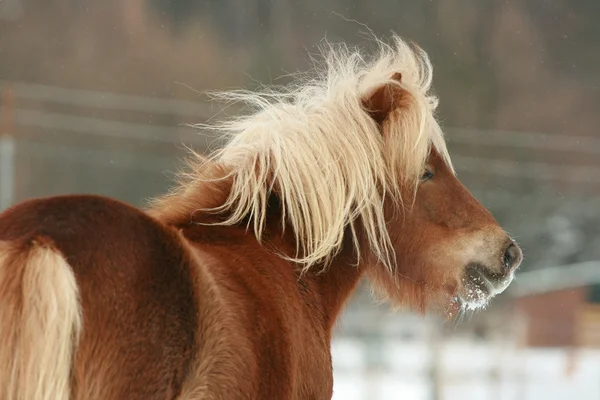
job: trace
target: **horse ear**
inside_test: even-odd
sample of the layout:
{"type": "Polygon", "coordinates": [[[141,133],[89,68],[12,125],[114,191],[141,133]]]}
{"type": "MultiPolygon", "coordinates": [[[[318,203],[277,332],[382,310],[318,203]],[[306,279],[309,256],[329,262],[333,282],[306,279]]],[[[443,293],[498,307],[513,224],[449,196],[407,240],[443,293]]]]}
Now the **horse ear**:
{"type": "MultiPolygon", "coordinates": [[[[385,121],[391,112],[400,106],[400,100],[404,91],[398,84],[388,82],[388,83],[382,85],[369,92],[369,93],[362,101],[363,106],[375,121],[380,125],[385,121]]],[[[391,79],[400,83],[402,79],[401,73],[397,72],[392,75],[391,79]]]]}

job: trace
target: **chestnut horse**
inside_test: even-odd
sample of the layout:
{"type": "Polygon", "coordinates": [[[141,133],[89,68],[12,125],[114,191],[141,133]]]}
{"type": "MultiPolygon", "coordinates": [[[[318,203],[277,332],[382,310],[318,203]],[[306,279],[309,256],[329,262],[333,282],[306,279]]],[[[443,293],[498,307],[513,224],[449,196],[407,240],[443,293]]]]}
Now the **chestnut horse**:
{"type": "Polygon", "coordinates": [[[442,132],[433,115],[438,101],[430,92],[432,67],[425,52],[394,37],[390,44],[378,43],[370,57],[342,46],[329,46],[314,73],[292,85],[260,93],[230,92],[224,97],[248,103],[256,112],[207,126],[231,135],[227,144],[207,158],[192,154],[189,168],[175,189],[143,211],[106,197],[76,195],[29,200],[0,213],[0,396],[3,400],[32,399],[115,399],[330,399],[333,385],[330,343],[336,317],[363,276],[394,304],[411,306],[423,312],[455,313],[462,308],[480,308],[509,285],[522,258],[521,250],[455,176],[442,132]]]}

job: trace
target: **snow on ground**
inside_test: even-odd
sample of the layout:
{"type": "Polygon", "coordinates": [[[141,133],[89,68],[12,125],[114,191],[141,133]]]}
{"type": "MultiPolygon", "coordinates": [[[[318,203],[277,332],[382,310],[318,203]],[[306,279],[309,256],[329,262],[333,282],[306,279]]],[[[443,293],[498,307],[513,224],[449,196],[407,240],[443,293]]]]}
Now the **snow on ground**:
{"type": "Polygon", "coordinates": [[[431,365],[439,365],[439,385],[443,400],[479,400],[483,399],[500,400],[571,400],[600,400],[600,350],[580,349],[572,351],[568,349],[542,349],[518,348],[509,344],[498,344],[460,340],[444,341],[437,357],[429,343],[416,341],[412,342],[390,340],[369,343],[355,339],[339,338],[333,342],[334,384],[334,400],[432,400],[431,365]]]}

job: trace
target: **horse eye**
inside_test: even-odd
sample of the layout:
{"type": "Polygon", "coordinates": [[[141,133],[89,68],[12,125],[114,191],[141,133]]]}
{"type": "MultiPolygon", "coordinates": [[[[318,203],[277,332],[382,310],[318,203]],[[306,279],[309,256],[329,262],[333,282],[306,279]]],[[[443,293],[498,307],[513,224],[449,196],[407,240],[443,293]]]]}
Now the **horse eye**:
{"type": "Polygon", "coordinates": [[[421,182],[429,180],[433,178],[434,174],[431,170],[427,169],[426,168],[423,174],[420,178],[421,182]]]}

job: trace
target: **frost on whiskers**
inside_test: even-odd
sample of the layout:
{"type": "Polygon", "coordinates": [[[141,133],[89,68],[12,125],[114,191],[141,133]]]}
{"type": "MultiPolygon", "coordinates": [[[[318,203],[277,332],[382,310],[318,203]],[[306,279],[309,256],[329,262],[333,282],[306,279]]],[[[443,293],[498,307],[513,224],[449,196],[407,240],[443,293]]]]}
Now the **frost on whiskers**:
{"type": "Polygon", "coordinates": [[[486,283],[482,276],[477,276],[468,280],[463,277],[463,282],[465,289],[465,291],[461,300],[463,308],[467,310],[474,310],[482,308],[486,306],[490,298],[490,296],[486,289],[486,283]]]}

